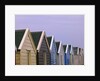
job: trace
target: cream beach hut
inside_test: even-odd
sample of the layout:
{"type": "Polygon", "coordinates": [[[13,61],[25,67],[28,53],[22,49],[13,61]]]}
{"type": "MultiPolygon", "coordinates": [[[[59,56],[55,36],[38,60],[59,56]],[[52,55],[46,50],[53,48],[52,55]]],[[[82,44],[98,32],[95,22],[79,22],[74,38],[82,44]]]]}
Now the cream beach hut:
{"type": "Polygon", "coordinates": [[[64,51],[62,42],[56,42],[57,50],[57,65],[64,65],[64,51]]]}
{"type": "Polygon", "coordinates": [[[18,65],[36,65],[36,48],[33,40],[29,29],[28,28],[26,29],[15,30],[15,44],[16,48],[15,59],[15,64],[18,65]]]}
{"type": "Polygon", "coordinates": [[[84,65],[84,58],[83,49],[81,48],[79,48],[79,63],[80,65],[84,65]]]}
{"type": "Polygon", "coordinates": [[[80,65],[79,60],[79,48],[77,47],[73,47],[73,51],[72,60],[72,65],[80,65]]]}

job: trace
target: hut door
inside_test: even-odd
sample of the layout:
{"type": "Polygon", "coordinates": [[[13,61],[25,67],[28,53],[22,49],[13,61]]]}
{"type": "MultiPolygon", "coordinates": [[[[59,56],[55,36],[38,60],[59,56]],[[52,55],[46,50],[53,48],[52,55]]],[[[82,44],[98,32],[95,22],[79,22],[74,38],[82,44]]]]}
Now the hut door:
{"type": "Polygon", "coordinates": [[[61,65],[63,65],[63,64],[62,61],[63,63],[62,58],[62,54],[61,56],[61,65]]]}
{"type": "Polygon", "coordinates": [[[46,53],[45,50],[43,54],[44,56],[44,65],[48,64],[47,63],[47,58],[46,60],[47,56],[46,58],[46,53]]]}
{"type": "Polygon", "coordinates": [[[57,54],[57,65],[59,65],[59,54],[57,54]]]}
{"type": "Polygon", "coordinates": [[[30,50],[27,50],[27,64],[30,65],[30,50]]]}

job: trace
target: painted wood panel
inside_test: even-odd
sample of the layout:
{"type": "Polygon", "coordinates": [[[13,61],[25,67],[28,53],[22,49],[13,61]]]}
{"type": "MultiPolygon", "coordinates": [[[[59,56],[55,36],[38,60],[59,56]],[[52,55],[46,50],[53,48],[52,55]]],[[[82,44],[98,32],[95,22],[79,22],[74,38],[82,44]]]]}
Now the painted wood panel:
{"type": "Polygon", "coordinates": [[[62,43],[61,46],[59,56],[59,65],[64,65],[64,51],[62,43]]]}
{"type": "Polygon", "coordinates": [[[38,60],[37,64],[42,65],[44,65],[44,61],[45,63],[44,58],[45,58],[44,55],[46,52],[46,59],[47,65],[50,65],[50,53],[48,48],[47,45],[45,38],[44,37],[41,45],[40,50],[38,53],[38,59],[36,60],[38,60]]]}
{"type": "Polygon", "coordinates": [[[74,61],[73,56],[73,54],[70,54],[70,63],[68,64],[73,65],[73,59],[74,61]]]}
{"type": "Polygon", "coordinates": [[[59,54],[57,52],[57,63],[55,64],[59,65],[59,54]]]}
{"type": "Polygon", "coordinates": [[[20,64],[20,52],[16,52],[15,57],[15,64],[18,65],[20,64]]]}
{"type": "Polygon", "coordinates": [[[78,55],[74,55],[73,58],[74,62],[73,60],[73,65],[79,65],[79,56],[78,55]]]}
{"type": "Polygon", "coordinates": [[[79,65],[82,65],[82,55],[79,55],[78,59],[79,57],[79,65]]]}
{"type": "Polygon", "coordinates": [[[32,43],[30,39],[29,35],[29,33],[26,37],[21,50],[20,55],[20,64],[23,65],[29,65],[27,64],[31,65],[35,65],[36,63],[36,55],[34,49],[32,45],[32,43]],[[27,50],[31,51],[30,52],[28,55],[27,50]]]}
{"type": "Polygon", "coordinates": [[[66,55],[66,60],[67,58],[66,65],[69,65],[70,57],[70,51],[68,51],[66,55]]]}
{"type": "Polygon", "coordinates": [[[54,40],[53,39],[52,49],[50,50],[51,58],[51,65],[53,65],[57,64],[57,50],[56,45],[54,40]]]}

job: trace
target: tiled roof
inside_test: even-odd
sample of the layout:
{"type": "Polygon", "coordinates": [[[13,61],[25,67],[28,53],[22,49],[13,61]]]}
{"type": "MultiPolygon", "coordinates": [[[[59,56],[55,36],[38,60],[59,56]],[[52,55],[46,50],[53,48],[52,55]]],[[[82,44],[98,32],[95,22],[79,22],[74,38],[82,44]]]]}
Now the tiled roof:
{"type": "Polygon", "coordinates": [[[18,48],[20,44],[22,39],[25,32],[25,29],[21,30],[15,30],[15,44],[17,48],[18,48]]]}
{"type": "Polygon", "coordinates": [[[42,32],[43,31],[38,31],[40,32],[31,32],[32,36],[33,39],[36,47],[37,48],[39,42],[42,32]]]}

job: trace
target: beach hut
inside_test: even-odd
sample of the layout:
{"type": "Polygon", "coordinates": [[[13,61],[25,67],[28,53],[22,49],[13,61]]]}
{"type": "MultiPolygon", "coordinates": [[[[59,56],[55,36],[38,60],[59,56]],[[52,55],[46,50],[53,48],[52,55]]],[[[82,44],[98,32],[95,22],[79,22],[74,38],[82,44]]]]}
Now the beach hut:
{"type": "Polygon", "coordinates": [[[56,65],[57,61],[57,49],[54,36],[50,36],[48,37],[47,37],[49,45],[51,57],[51,65],[56,65]]]}
{"type": "Polygon", "coordinates": [[[16,49],[15,58],[15,64],[18,65],[36,65],[36,48],[33,40],[29,29],[28,28],[26,29],[15,30],[15,45],[16,49]]]}
{"type": "Polygon", "coordinates": [[[79,63],[81,66],[82,62],[82,51],[80,47],[79,49],[79,63]]]}
{"type": "Polygon", "coordinates": [[[37,64],[40,65],[50,65],[51,63],[50,51],[48,41],[46,35],[47,34],[43,31],[38,31],[36,32],[31,32],[33,40],[34,40],[36,48],[37,48],[37,64]]]}
{"type": "Polygon", "coordinates": [[[73,51],[72,60],[72,65],[79,65],[80,64],[79,61],[79,48],[77,47],[73,47],[73,51]]]}
{"type": "Polygon", "coordinates": [[[68,45],[63,45],[64,51],[64,63],[66,66],[67,62],[67,54],[66,56],[67,52],[66,54],[67,46],[68,45]]]}
{"type": "Polygon", "coordinates": [[[79,63],[80,65],[84,65],[84,58],[83,49],[81,48],[79,48],[79,63]]]}
{"type": "Polygon", "coordinates": [[[68,45],[63,45],[65,55],[64,53],[64,61],[65,65],[69,65],[70,63],[70,59],[71,49],[71,45],[70,45],[66,44],[68,45]]]}
{"type": "Polygon", "coordinates": [[[84,49],[82,47],[82,65],[84,65],[84,49]]]}
{"type": "Polygon", "coordinates": [[[70,56],[69,65],[72,65],[74,60],[73,61],[74,54],[73,50],[73,46],[71,44],[70,56]]]}
{"type": "Polygon", "coordinates": [[[62,42],[56,42],[57,50],[57,65],[64,65],[64,51],[62,42]]]}

